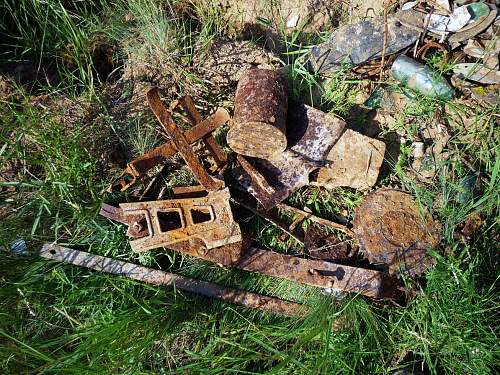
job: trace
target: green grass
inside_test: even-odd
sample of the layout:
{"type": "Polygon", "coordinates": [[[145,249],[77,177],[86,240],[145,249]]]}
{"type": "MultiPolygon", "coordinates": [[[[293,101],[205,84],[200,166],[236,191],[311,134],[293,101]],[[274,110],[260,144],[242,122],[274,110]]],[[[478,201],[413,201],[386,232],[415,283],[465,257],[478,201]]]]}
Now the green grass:
{"type": "MultiPolygon", "coordinates": [[[[52,60],[67,78],[59,88],[43,86],[41,91],[67,95],[75,100],[87,96],[93,113],[69,124],[62,124],[57,113],[30,105],[30,88],[16,87],[16,95],[0,102],[0,171],[14,159],[20,163],[14,177],[0,187],[14,186],[16,191],[0,191],[0,309],[0,372],[7,374],[32,373],[102,373],[137,374],[156,373],[389,374],[399,368],[416,367],[432,374],[492,374],[499,359],[498,340],[498,236],[500,160],[498,156],[499,135],[495,125],[499,107],[487,109],[417,97],[391,128],[383,129],[382,134],[397,131],[404,139],[399,160],[393,161],[391,174],[383,183],[399,186],[414,194],[422,206],[428,207],[443,225],[443,248],[447,250],[434,253],[438,264],[417,282],[408,281],[417,293],[405,306],[370,301],[360,296],[348,296],[339,301],[312,287],[220,267],[163,249],[138,255],[131,252],[124,226],[97,216],[101,202],[136,201],[133,193],[102,195],[114,174],[105,161],[110,142],[119,142],[136,156],[161,140],[150,112],[131,118],[115,118],[103,92],[107,85],[94,79],[87,47],[97,35],[119,45],[122,57],[140,65],[149,62],[158,71],[168,72],[168,77],[182,92],[190,81],[201,82],[191,71],[193,51],[200,46],[205,48],[229,29],[217,8],[190,8],[194,13],[182,12],[182,2],[119,1],[114,3],[84,2],[71,7],[57,1],[37,2],[6,2],[1,10],[10,14],[12,23],[4,23],[9,45],[2,46],[6,62],[52,60]],[[312,312],[304,319],[285,318],[165,288],[145,285],[131,280],[40,259],[36,254],[43,242],[54,242],[91,252],[307,304],[312,312]],[[436,120],[438,114],[448,124],[451,137],[447,147],[451,155],[440,164],[434,181],[424,184],[416,182],[410,168],[410,143],[422,127],[436,120]],[[453,233],[468,216],[478,212],[485,221],[473,242],[455,239],[453,233]],[[20,257],[9,250],[10,241],[24,237],[32,255],[20,257]],[[464,195],[463,179],[480,172],[478,191],[464,195]],[[79,68],[70,70],[62,62],[69,52],[79,68]],[[466,127],[462,123],[463,119],[476,119],[466,127]]],[[[326,84],[306,71],[301,57],[307,49],[295,34],[284,39],[288,51],[282,58],[289,74],[292,99],[304,99],[334,114],[347,115],[360,88],[356,76],[344,69],[326,84]]],[[[338,215],[350,217],[363,198],[360,192],[342,188],[329,191],[310,186],[292,194],[287,203],[308,208],[321,217],[333,219],[338,215]]],[[[278,251],[297,252],[301,248],[268,223],[250,215],[242,225],[254,235],[260,244],[278,251]]],[[[193,180],[189,172],[182,170],[169,173],[166,182],[170,187],[193,180]]],[[[203,92],[214,91],[213,96],[222,95],[213,87],[203,87],[203,92]]],[[[290,223],[293,217],[283,212],[282,219],[290,223]]],[[[441,61],[437,58],[429,63],[437,67],[441,61]]]]}

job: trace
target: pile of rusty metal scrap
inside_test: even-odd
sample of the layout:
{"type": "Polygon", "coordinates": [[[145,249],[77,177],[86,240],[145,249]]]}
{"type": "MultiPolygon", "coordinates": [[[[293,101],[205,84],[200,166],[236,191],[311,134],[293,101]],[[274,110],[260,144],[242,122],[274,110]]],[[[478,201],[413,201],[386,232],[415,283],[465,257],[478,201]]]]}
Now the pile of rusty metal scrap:
{"type": "MultiPolygon", "coordinates": [[[[162,102],[157,89],[149,90],[147,97],[152,110],[170,138],[168,142],[131,162],[117,181],[110,186],[110,191],[126,190],[151,169],[177,153],[181,155],[201,185],[173,188],[173,199],[122,203],[118,208],[104,203],[100,214],[127,225],[133,251],[138,252],[164,247],[220,265],[285,279],[321,288],[357,293],[374,298],[393,298],[399,282],[395,275],[418,275],[433,263],[426,250],[439,244],[439,227],[428,213],[421,212],[409,194],[391,189],[380,189],[367,195],[355,214],[353,230],[344,224],[335,223],[282,203],[291,193],[308,184],[311,172],[319,169],[315,184],[326,187],[347,186],[358,189],[368,189],[376,183],[385,150],[385,144],[345,128],[343,120],[303,104],[289,106],[286,80],[279,71],[251,69],[241,78],[236,91],[234,116],[231,120],[227,110],[219,109],[204,121],[188,97],[175,101],[168,109],[162,102]],[[371,264],[386,266],[362,268],[309,257],[300,257],[254,247],[248,235],[243,235],[232,214],[231,201],[250,209],[277,225],[294,238],[293,227],[287,228],[279,222],[272,210],[283,209],[298,215],[298,221],[306,219],[334,228],[357,240],[361,252],[371,264]],[[239,166],[228,173],[234,182],[230,192],[221,174],[226,171],[227,157],[213,137],[212,131],[230,121],[227,143],[235,153],[239,166]],[[202,140],[216,164],[218,176],[211,175],[204,167],[190,144],[202,140]],[[180,106],[193,125],[183,133],[172,118],[180,106]],[[257,208],[252,196],[264,207],[257,208]]],[[[284,308],[277,308],[274,299],[270,311],[283,313],[284,308]]]]}

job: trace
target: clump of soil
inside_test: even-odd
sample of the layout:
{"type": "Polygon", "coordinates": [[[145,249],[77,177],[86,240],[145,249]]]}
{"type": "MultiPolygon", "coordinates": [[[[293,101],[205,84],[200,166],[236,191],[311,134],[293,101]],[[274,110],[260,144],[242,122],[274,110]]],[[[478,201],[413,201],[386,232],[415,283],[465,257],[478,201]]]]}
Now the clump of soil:
{"type": "Polygon", "coordinates": [[[12,81],[7,77],[1,74],[0,75],[0,100],[5,100],[9,98],[14,92],[14,90],[12,86],[12,81]]]}
{"type": "Polygon", "coordinates": [[[242,74],[247,70],[253,68],[275,68],[279,66],[279,58],[272,53],[256,46],[248,41],[218,41],[205,53],[198,53],[195,57],[194,63],[198,68],[200,75],[215,86],[227,86],[238,82],[242,74]]]}

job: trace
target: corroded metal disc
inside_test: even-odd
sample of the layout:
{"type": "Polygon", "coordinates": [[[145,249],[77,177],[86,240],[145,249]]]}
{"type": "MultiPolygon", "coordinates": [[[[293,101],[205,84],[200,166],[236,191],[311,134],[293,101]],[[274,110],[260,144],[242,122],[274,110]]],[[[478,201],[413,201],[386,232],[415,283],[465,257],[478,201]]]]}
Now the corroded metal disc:
{"type": "Polygon", "coordinates": [[[440,241],[441,225],[433,220],[431,216],[426,210],[420,211],[417,202],[408,194],[395,189],[383,188],[368,195],[357,209],[354,216],[354,233],[360,245],[360,250],[368,259],[371,263],[387,265],[390,273],[406,274],[413,276],[421,274],[434,264],[434,259],[426,254],[428,249],[437,247],[440,241]]]}

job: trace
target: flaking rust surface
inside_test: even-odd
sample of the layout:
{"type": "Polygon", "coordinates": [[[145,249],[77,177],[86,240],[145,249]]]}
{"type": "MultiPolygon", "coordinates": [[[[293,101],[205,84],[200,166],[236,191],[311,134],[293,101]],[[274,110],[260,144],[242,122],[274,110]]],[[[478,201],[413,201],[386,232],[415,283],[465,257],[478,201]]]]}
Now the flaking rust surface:
{"type": "Polygon", "coordinates": [[[383,162],[386,147],[384,142],[363,135],[348,128],[342,135],[332,148],[326,159],[331,162],[329,165],[321,168],[318,173],[316,184],[331,189],[341,186],[349,187],[362,190],[366,190],[375,185],[383,162]]]}
{"type": "Polygon", "coordinates": [[[233,122],[227,136],[228,145],[236,152],[243,155],[267,159],[285,150],[287,145],[286,134],[286,117],[288,105],[287,84],[284,76],[281,72],[265,69],[251,69],[246,72],[239,81],[235,97],[235,106],[233,122]]]}
{"type": "Polygon", "coordinates": [[[309,174],[315,169],[323,165],[326,157],[332,146],[339,138],[345,126],[344,121],[306,105],[295,105],[289,109],[287,136],[289,145],[288,149],[269,160],[255,158],[251,160],[253,164],[255,171],[250,171],[250,175],[259,172],[273,190],[255,187],[256,178],[251,182],[245,181],[242,185],[261,202],[266,209],[270,209],[286,198],[294,191],[303,186],[309,184],[309,174]]]}
{"type": "Polygon", "coordinates": [[[434,258],[426,254],[428,249],[438,247],[440,240],[441,227],[426,210],[420,212],[419,207],[411,195],[394,189],[382,188],[368,195],[355,211],[353,224],[355,236],[360,245],[360,250],[372,264],[386,264],[390,273],[406,274],[410,276],[415,276],[421,274],[434,264],[434,258]]]}
{"type": "Polygon", "coordinates": [[[305,259],[294,256],[257,248],[248,245],[247,241],[235,243],[208,250],[199,239],[193,239],[185,242],[173,244],[167,247],[173,250],[191,255],[223,266],[232,267],[269,276],[287,279],[292,281],[317,287],[330,288],[347,292],[359,293],[374,298],[380,298],[391,297],[395,291],[394,282],[390,277],[382,272],[366,269],[342,265],[321,260],[305,259]]]}

